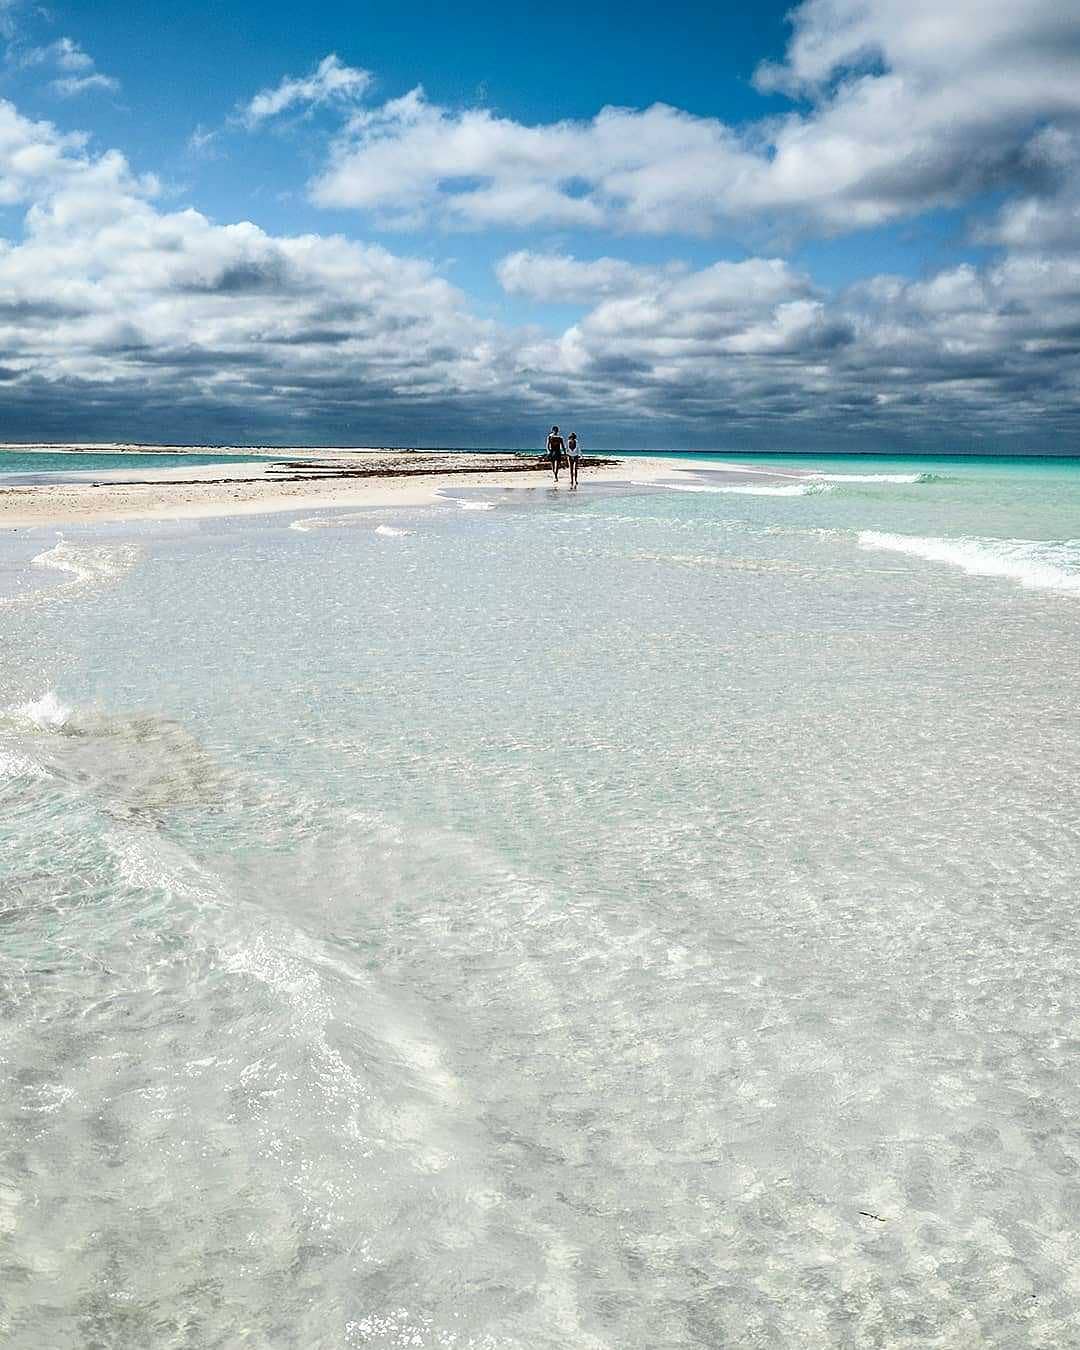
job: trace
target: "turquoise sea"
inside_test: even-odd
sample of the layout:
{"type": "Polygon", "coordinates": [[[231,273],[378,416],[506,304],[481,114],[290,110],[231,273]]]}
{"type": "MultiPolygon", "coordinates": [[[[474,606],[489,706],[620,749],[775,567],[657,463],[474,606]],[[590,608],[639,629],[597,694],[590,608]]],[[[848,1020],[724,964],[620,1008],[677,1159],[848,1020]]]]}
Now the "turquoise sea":
{"type": "Polygon", "coordinates": [[[102,472],[133,472],[138,470],[195,467],[220,463],[271,462],[273,458],[262,454],[214,454],[211,450],[205,453],[133,452],[63,452],[0,450],[0,484],[11,475],[37,480],[39,475],[77,474],[81,477],[102,472]]]}
{"type": "Polygon", "coordinates": [[[695,478],[605,487],[450,490],[439,506],[8,532],[0,536],[0,1342],[17,1350],[274,1347],[637,1348],[1062,1347],[1080,1343],[1076,1248],[1080,1219],[1080,919],[1080,770],[1076,678],[1080,625],[1080,462],[731,456],[747,473],[699,461],[695,478]]]}

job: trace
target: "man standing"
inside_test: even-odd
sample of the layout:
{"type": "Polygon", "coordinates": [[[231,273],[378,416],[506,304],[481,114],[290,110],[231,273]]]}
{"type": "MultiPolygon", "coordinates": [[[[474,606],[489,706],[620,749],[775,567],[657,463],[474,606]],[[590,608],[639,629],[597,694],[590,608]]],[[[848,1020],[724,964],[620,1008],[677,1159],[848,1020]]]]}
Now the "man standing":
{"type": "Polygon", "coordinates": [[[559,433],[559,427],[555,424],[547,438],[547,453],[551,463],[555,483],[558,482],[562,456],[565,450],[563,438],[559,433]]]}

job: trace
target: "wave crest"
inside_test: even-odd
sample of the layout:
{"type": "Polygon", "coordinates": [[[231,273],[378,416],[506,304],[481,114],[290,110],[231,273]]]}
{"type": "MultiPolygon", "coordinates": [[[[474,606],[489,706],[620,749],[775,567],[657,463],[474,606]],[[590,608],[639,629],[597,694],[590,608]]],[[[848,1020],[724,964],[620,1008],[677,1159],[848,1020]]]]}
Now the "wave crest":
{"type": "Polygon", "coordinates": [[[1060,542],[969,537],[947,538],[908,536],[875,531],[862,531],[857,538],[861,549],[890,551],[959,567],[969,575],[1002,577],[1014,580],[1026,589],[1041,589],[1080,595],[1080,539],[1060,542]]]}
{"type": "Polygon", "coordinates": [[[939,476],[929,472],[908,473],[863,474],[817,473],[813,474],[814,480],[837,484],[854,483],[872,484],[877,483],[910,485],[936,481],[939,476]]]}
{"type": "MultiPolygon", "coordinates": [[[[668,490],[680,492],[703,494],[725,494],[788,497],[818,495],[831,491],[831,485],[815,480],[805,480],[789,484],[662,484],[668,490]]],[[[646,482],[635,482],[635,486],[657,486],[646,482]]]]}

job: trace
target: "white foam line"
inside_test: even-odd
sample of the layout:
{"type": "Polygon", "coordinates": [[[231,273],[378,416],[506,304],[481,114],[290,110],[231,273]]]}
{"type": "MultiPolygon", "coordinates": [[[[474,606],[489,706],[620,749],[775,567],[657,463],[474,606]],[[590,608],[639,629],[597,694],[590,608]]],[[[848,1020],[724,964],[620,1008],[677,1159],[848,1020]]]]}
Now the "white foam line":
{"type": "Polygon", "coordinates": [[[369,518],[362,515],[355,515],[327,514],[329,515],[305,517],[290,523],[289,528],[301,532],[310,532],[315,529],[332,528],[343,528],[360,523],[367,523],[369,518]]]}
{"type": "Polygon", "coordinates": [[[1023,588],[1052,590],[1063,593],[1080,594],[1080,539],[1060,543],[1014,539],[993,539],[962,537],[954,539],[900,535],[875,531],[862,531],[857,538],[861,549],[890,551],[958,567],[970,575],[1007,578],[1017,581],[1023,588]]]}
{"type": "Polygon", "coordinates": [[[10,609],[22,605],[36,605],[68,597],[87,586],[103,585],[118,579],[133,568],[143,550],[136,544],[70,544],[61,536],[54,545],[30,559],[30,567],[46,567],[58,572],[67,572],[71,579],[58,586],[50,586],[21,595],[6,595],[0,602],[0,609],[10,609]]]}
{"type": "Polygon", "coordinates": [[[72,575],[78,584],[109,580],[121,575],[137,562],[140,550],[136,545],[91,545],[81,546],[68,542],[61,536],[55,546],[35,556],[31,561],[32,565],[65,571],[72,575]]]}
{"type": "Polygon", "coordinates": [[[723,485],[701,484],[659,484],[642,480],[631,480],[634,486],[661,486],[670,491],[703,494],[729,494],[788,497],[818,494],[830,491],[830,486],[819,481],[801,479],[789,485],[753,485],[733,484],[723,485]]]}
{"type": "Polygon", "coordinates": [[[712,471],[734,472],[772,478],[786,478],[798,481],[812,481],[836,483],[872,483],[913,484],[929,481],[933,475],[923,472],[904,473],[862,474],[832,473],[819,470],[803,470],[793,471],[787,468],[759,468],[724,462],[714,462],[689,472],[706,473],[712,471]]]}
{"type": "Polygon", "coordinates": [[[444,500],[458,504],[463,510],[482,511],[491,510],[495,508],[495,503],[488,501],[472,501],[448,496],[444,496],[444,500]]]}
{"type": "Polygon", "coordinates": [[[833,483],[877,483],[900,484],[915,484],[929,481],[931,476],[925,473],[899,474],[836,474],[816,473],[812,476],[817,480],[833,483]]]}
{"type": "MultiPolygon", "coordinates": [[[[302,532],[310,532],[316,529],[360,527],[372,527],[372,513],[335,514],[305,517],[292,522],[288,528],[302,532]]],[[[414,531],[382,524],[374,527],[374,533],[386,537],[410,536],[414,531]]]]}
{"type": "Polygon", "coordinates": [[[135,565],[141,554],[140,546],[133,544],[107,545],[79,545],[68,542],[61,535],[54,546],[34,556],[30,561],[31,566],[60,571],[68,574],[71,579],[59,585],[5,598],[0,601],[0,608],[45,602],[68,595],[85,587],[117,580],[135,565]]]}

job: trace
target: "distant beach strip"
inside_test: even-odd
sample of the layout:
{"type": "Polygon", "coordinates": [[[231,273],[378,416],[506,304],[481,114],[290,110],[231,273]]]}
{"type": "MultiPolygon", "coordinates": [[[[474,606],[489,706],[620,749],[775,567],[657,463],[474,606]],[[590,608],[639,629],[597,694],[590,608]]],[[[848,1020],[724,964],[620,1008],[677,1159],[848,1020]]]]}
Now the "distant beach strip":
{"type": "MultiPolygon", "coordinates": [[[[135,448],[123,451],[67,447],[57,451],[0,450],[0,528],[94,521],[224,516],[339,507],[431,504],[447,484],[505,489],[526,486],[551,487],[548,462],[532,452],[372,450],[286,450],[275,456],[194,450],[189,454],[174,450],[151,456],[135,448]],[[12,455],[10,474],[5,473],[4,455],[12,455]],[[46,467],[40,473],[28,469],[35,461],[46,467]]],[[[619,458],[591,455],[582,459],[583,482],[629,482],[627,468],[619,458]]],[[[681,470],[664,459],[634,459],[633,477],[649,481],[681,470]]]]}

